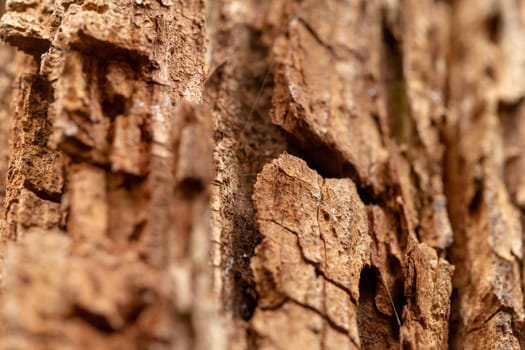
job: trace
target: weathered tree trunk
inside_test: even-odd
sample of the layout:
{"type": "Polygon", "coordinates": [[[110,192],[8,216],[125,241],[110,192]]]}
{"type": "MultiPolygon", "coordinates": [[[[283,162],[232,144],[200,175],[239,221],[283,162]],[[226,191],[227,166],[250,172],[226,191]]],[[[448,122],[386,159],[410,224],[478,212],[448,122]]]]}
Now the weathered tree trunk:
{"type": "Polygon", "coordinates": [[[488,348],[517,349],[525,345],[522,248],[525,201],[525,50],[525,4],[521,1],[471,0],[207,0],[43,0],[9,0],[0,24],[0,33],[7,45],[0,50],[0,135],[0,176],[4,209],[1,221],[0,349],[475,349],[488,348]]]}

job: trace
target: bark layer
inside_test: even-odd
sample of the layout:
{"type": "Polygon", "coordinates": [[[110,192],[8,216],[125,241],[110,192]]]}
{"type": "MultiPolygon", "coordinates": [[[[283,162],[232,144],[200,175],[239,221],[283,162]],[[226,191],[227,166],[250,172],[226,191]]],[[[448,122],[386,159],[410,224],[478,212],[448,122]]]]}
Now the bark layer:
{"type": "Polygon", "coordinates": [[[210,273],[208,265],[209,207],[209,184],[213,176],[212,157],[212,122],[210,112],[200,104],[206,71],[205,56],[204,2],[140,1],[20,1],[8,1],[1,29],[4,40],[25,53],[17,65],[18,76],[13,113],[12,150],[8,168],[3,237],[9,241],[3,247],[0,348],[63,349],[222,348],[224,343],[215,320],[210,295],[210,273]]]}
{"type": "MultiPolygon", "coordinates": [[[[20,51],[10,65],[0,67],[0,176],[5,176],[4,214],[1,221],[2,245],[0,311],[0,349],[116,348],[237,349],[375,349],[518,348],[525,344],[523,297],[523,224],[524,220],[523,139],[524,53],[519,49],[524,33],[525,13],[522,1],[470,0],[325,0],[217,0],[53,1],[9,0],[0,27],[3,40],[20,51]],[[10,133],[9,154],[4,150],[10,133]]],[[[13,57],[13,50],[0,48],[0,57],[13,57]]]]}
{"type": "MultiPolygon", "coordinates": [[[[12,105],[11,100],[13,95],[15,74],[16,74],[15,54],[15,50],[2,42],[0,45],[0,61],[3,63],[0,69],[0,201],[4,201],[6,186],[6,178],[9,155],[9,135],[11,128],[11,123],[12,119],[11,115],[11,111],[14,106],[12,105]]],[[[5,10],[5,6],[4,1],[0,1],[0,15],[2,15],[5,10]]]]}

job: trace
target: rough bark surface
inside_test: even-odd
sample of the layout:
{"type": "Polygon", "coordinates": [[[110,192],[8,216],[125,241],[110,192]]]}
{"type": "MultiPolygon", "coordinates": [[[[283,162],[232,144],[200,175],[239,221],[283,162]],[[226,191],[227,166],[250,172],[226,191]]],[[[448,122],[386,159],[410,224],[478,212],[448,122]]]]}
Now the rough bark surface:
{"type": "Polygon", "coordinates": [[[213,176],[212,149],[212,121],[210,112],[200,104],[205,73],[205,11],[204,2],[136,1],[8,1],[1,29],[4,40],[24,52],[24,57],[17,62],[17,86],[13,111],[12,147],[8,172],[3,235],[8,241],[3,248],[0,347],[4,349],[144,349],[222,348],[223,341],[214,318],[208,262],[209,210],[209,184],[213,176]]]}
{"type": "Polygon", "coordinates": [[[17,50],[0,46],[0,96],[0,186],[4,207],[1,223],[0,349],[444,349],[519,348],[525,346],[523,251],[525,215],[525,104],[524,64],[525,6],[522,1],[472,0],[268,0],[81,0],[9,0],[0,23],[0,36],[17,50]]]}
{"type": "MultiPolygon", "coordinates": [[[[5,196],[6,182],[5,183],[8,164],[9,154],[9,135],[11,127],[11,116],[10,111],[12,107],[11,101],[13,94],[14,81],[16,72],[15,57],[15,50],[2,42],[0,45],[0,61],[2,64],[0,67],[0,201],[3,202],[5,196]]],[[[5,9],[5,5],[3,1],[0,1],[0,15],[2,15],[5,9]]]]}
{"type": "Polygon", "coordinates": [[[520,194],[523,175],[521,168],[523,153],[521,146],[521,105],[525,90],[525,85],[516,79],[523,74],[525,58],[519,47],[524,33],[523,20],[523,3],[488,1],[481,2],[475,12],[470,11],[471,1],[458,1],[453,8],[452,25],[457,36],[453,42],[451,59],[449,111],[448,117],[450,122],[448,172],[450,211],[455,233],[450,260],[456,265],[457,273],[453,276],[458,295],[452,302],[456,310],[453,315],[453,346],[474,349],[481,347],[518,349],[525,344],[524,332],[522,243],[523,239],[523,216],[520,194]],[[465,36],[470,31],[473,36],[465,36]]]}

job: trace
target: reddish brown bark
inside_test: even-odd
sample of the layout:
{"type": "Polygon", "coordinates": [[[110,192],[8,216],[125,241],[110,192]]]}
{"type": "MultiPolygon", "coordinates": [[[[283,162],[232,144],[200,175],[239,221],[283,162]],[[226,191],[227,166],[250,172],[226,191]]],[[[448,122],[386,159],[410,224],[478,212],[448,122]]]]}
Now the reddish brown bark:
{"type": "Polygon", "coordinates": [[[12,242],[6,243],[0,316],[3,325],[0,340],[2,348],[200,348],[221,347],[222,338],[218,332],[209,295],[210,279],[207,262],[209,223],[209,184],[212,178],[212,123],[209,111],[201,105],[205,66],[204,4],[198,0],[183,4],[171,2],[31,1],[10,1],[2,21],[2,34],[5,40],[26,53],[17,66],[18,77],[5,207],[4,236],[12,242]]]}
{"type": "Polygon", "coordinates": [[[523,1],[429,0],[284,1],[228,0],[45,1],[9,0],[0,27],[3,40],[18,49],[0,47],[0,59],[11,63],[0,67],[0,175],[5,179],[4,214],[0,222],[2,241],[0,312],[0,349],[126,348],[222,349],[375,349],[518,348],[525,344],[523,298],[523,138],[524,55],[521,49],[525,17],[523,1]]]}

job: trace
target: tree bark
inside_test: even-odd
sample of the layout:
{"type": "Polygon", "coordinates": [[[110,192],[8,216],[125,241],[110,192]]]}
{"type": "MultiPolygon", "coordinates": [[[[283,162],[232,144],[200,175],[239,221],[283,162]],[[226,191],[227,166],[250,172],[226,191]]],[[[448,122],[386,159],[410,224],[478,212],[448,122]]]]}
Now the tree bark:
{"type": "MultiPolygon", "coordinates": [[[[5,196],[6,182],[5,184],[9,154],[9,133],[11,125],[10,107],[12,109],[11,101],[13,90],[13,82],[15,74],[15,53],[14,49],[7,46],[3,43],[0,43],[0,61],[4,62],[0,68],[0,200],[2,204],[5,196]]],[[[3,1],[0,1],[0,15],[4,13],[5,7],[3,1]]]]}
{"type": "Polygon", "coordinates": [[[520,348],[525,345],[523,294],[523,260],[525,112],[525,54],[521,48],[525,32],[525,6],[522,1],[470,0],[271,0],[117,0],[50,1],[9,0],[0,23],[0,34],[6,43],[17,48],[0,47],[0,59],[8,63],[0,68],[0,172],[4,211],[1,221],[0,349],[441,349],[520,348]]]}

